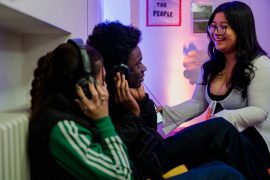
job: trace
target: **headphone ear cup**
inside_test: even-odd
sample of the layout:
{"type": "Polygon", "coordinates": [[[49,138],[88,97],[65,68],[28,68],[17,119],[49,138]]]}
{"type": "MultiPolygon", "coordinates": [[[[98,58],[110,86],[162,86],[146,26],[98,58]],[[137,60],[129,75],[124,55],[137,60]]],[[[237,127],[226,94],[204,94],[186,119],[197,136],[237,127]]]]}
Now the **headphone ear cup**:
{"type": "Polygon", "coordinates": [[[91,83],[96,84],[96,81],[94,77],[90,76],[88,77],[84,77],[79,80],[77,84],[78,85],[81,87],[84,93],[88,99],[91,99],[92,97],[92,95],[90,91],[89,92],[89,87],[88,83],[91,83]]]}
{"type": "Polygon", "coordinates": [[[130,74],[130,70],[128,66],[124,64],[119,64],[121,65],[114,66],[111,72],[113,73],[111,73],[113,77],[116,76],[116,73],[119,72],[122,74],[124,74],[126,78],[128,78],[130,74]]]}

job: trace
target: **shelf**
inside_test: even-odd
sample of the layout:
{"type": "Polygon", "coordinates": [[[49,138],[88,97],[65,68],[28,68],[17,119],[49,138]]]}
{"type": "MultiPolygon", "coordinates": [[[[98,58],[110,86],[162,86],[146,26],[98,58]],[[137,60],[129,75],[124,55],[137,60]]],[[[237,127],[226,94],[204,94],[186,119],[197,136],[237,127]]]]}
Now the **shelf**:
{"type": "Polygon", "coordinates": [[[33,17],[26,14],[13,9],[2,4],[0,4],[0,29],[1,29],[17,33],[23,33],[21,34],[28,33],[36,33],[34,34],[41,33],[50,33],[65,34],[69,34],[71,33],[60,28],[48,23],[33,17]]]}

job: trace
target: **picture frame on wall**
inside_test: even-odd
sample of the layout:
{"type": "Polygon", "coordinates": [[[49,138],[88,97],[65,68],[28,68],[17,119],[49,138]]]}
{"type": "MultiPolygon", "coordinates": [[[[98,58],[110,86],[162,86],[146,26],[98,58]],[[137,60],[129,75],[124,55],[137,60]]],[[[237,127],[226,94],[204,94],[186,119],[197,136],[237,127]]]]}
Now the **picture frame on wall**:
{"type": "Polygon", "coordinates": [[[181,26],[181,0],[147,0],[146,3],[146,26],[181,26]]]}
{"type": "Polygon", "coordinates": [[[207,31],[207,24],[210,17],[212,13],[213,9],[213,5],[211,2],[201,1],[193,1],[192,3],[191,1],[191,5],[192,23],[192,29],[193,33],[206,33],[207,31]]]}

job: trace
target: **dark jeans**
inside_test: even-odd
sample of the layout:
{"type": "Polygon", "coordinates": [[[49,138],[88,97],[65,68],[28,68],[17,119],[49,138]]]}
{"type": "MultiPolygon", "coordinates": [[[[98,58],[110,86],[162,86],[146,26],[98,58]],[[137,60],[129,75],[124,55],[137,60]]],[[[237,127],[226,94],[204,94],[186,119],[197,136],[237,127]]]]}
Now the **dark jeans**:
{"type": "Polygon", "coordinates": [[[224,163],[220,162],[209,162],[211,163],[206,163],[202,165],[197,168],[194,168],[185,173],[169,178],[169,180],[245,180],[245,178],[240,172],[233,168],[229,166],[224,163]]]}
{"type": "Polygon", "coordinates": [[[157,174],[158,170],[164,173],[173,168],[181,164],[185,164],[190,169],[195,168],[207,162],[221,161],[237,169],[248,179],[254,179],[258,180],[263,179],[270,179],[265,164],[261,161],[253,147],[246,137],[238,132],[229,122],[222,118],[216,118],[191,126],[164,140],[154,151],[152,157],[145,161],[148,165],[148,173],[157,174]]]}
{"type": "Polygon", "coordinates": [[[263,162],[265,162],[266,165],[269,169],[270,167],[270,156],[268,148],[266,143],[263,138],[260,134],[256,129],[255,127],[250,127],[241,132],[241,134],[242,134],[247,137],[247,138],[252,145],[256,148],[256,152],[260,155],[263,162]]]}

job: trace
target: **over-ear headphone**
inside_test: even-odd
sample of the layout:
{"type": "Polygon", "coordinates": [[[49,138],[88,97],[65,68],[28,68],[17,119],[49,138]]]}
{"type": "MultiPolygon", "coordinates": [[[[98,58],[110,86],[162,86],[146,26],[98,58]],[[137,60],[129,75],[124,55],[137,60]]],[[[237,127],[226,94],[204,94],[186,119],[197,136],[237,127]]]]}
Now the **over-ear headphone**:
{"type": "Polygon", "coordinates": [[[121,72],[120,73],[125,75],[126,78],[129,77],[129,76],[131,72],[129,68],[126,64],[119,64],[121,65],[116,65],[112,68],[111,73],[113,77],[115,76],[117,72],[121,72]]]}
{"type": "Polygon", "coordinates": [[[78,85],[82,87],[82,89],[87,97],[90,99],[92,98],[92,96],[89,90],[88,83],[96,83],[96,81],[95,77],[93,77],[91,70],[91,66],[90,57],[89,57],[84,43],[83,40],[78,38],[79,39],[69,39],[67,42],[74,45],[78,50],[80,53],[81,58],[83,67],[83,75],[79,80],[77,83],[78,85]]]}

